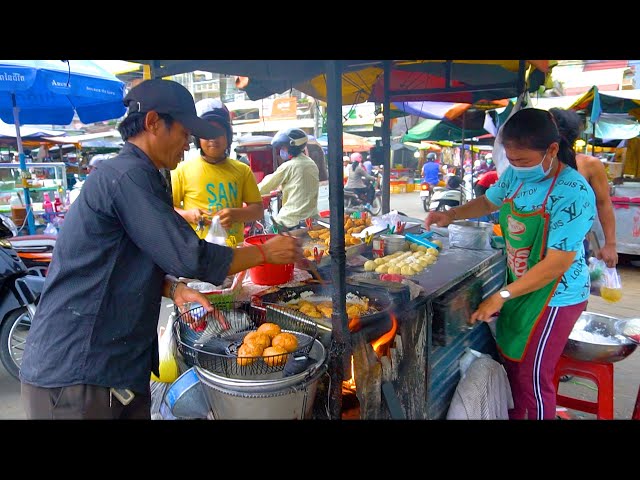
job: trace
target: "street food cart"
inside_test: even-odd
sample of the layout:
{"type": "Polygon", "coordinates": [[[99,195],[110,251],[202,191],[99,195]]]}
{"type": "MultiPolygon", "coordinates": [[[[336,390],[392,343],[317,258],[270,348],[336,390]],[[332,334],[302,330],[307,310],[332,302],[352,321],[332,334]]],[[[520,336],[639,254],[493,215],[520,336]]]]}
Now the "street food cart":
{"type": "MultiPolygon", "coordinates": [[[[330,276],[333,282],[331,345],[328,354],[329,391],[327,395],[327,415],[334,420],[342,417],[342,383],[350,376],[352,357],[355,363],[370,362],[372,369],[358,369],[374,372],[386,372],[385,381],[375,380],[380,377],[372,374],[371,393],[374,399],[383,394],[390,404],[396,405],[395,398],[405,398],[408,418],[428,418],[425,409],[428,386],[427,378],[433,366],[428,363],[429,320],[398,322],[400,330],[405,329],[410,347],[402,350],[406,358],[415,361],[395,362],[396,367],[379,366],[371,359],[373,351],[360,335],[352,335],[348,327],[345,241],[342,220],[344,212],[343,176],[340,160],[342,156],[342,105],[370,101],[382,104],[382,111],[391,112],[391,101],[413,101],[426,100],[474,103],[478,101],[515,97],[526,90],[534,93],[544,82],[554,62],[546,60],[451,60],[447,61],[425,60],[365,60],[343,61],[283,60],[271,61],[212,60],[134,60],[149,65],[152,77],[163,77],[193,70],[204,70],[237,76],[236,83],[254,100],[294,87],[316,98],[327,102],[327,128],[329,165],[335,165],[329,172],[330,210],[331,231],[330,276]],[[399,383],[396,389],[390,389],[395,378],[399,383]]],[[[389,212],[391,115],[385,115],[382,124],[384,166],[382,186],[383,212],[389,212]]],[[[471,258],[468,264],[461,264],[460,275],[474,275],[486,265],[483,258],[471,258]]],[[[415,315],[427,315],[428,309],[414,308],[415,315]]],[[[487,330],[480,325],[469,332],[487,330]]],[[[382,403],[374,401],[373,411],[382,403]]],[[[364,414],[365,418],[374,418],[373,414],[364,414]]]]}

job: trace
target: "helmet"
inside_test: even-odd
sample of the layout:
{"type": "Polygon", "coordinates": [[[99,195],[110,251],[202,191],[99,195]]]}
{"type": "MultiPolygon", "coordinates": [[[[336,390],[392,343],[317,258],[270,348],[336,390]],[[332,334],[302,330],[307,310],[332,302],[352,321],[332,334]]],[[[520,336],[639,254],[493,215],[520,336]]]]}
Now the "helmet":
{"type": "Polygon", "coordinates": [[[436,153],[432,152],[431,152],[427,154],[426,159],[427,162],[432,162],[436,161],[437,157],[436,153]]]}
{"type": "MultiPolygon", "coordinates": [[[[197,115],[201,118],[210,121],[216,121],[222,125],[226,132],[227,143],[229,148],[233,140],[233,134],[231,124],[231,116],[229,110],[221,100],[217,98],[206,98],[199,101],[195,104],[197,115]]],[[[193,138],[196,148],[200,149],[200,139],[194,136],[193,138]]]]}
{"type": "Polygon", "coordinates": [[[88,164],[88,167],[90,171],[98,168],[99,164],[104,161],[116,155],[108,154],[95,154],[91,159],[88,164]]]}
{"type": "Polygon", "coordinates": [[[278,147],[286,146],[290,155],[295,156],[299,154],[305,147],[308,141],[308,136],[303,130],[296,128],[287,128],[289,129],[284,129],[277,132],[272,139],[271,146],[278,147]]]}
{"type": "Polygon", "coordinates": [[[357,162],[355,161],[362,163],[362,155],[358,152],[355,152],[350,155],[351,162],[357,162]]]}

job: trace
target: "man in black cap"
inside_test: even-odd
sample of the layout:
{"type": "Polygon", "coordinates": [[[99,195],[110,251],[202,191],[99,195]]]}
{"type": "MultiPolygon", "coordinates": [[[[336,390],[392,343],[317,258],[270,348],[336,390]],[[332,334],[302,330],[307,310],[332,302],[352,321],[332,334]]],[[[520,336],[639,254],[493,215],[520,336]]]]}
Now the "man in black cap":
{"type": "Polygon", "coordinates": [[[129,112],[118,128],[125,144],[120,152],[88,177],[78,197],[66,215],[64,228],[60,231],[40,302],[27,338],[20,372],[23,405],[29,419],[150,419],[150,374],[159,375],[157,327],[162,295],[170,298],[181,308],[187,302],[200,302],[208,310],[213,309],[205,296],[177,281],[176,277],[196,278],[219,286],[227,275],[264,263],[292,263],[302,258],[302,249],[294,237],[278,236],[262,245],[233,249],[201,241],[188,223],[174,211],[161,168],[174,169],[187,149],[192,134],[202,138],[212,138],[218,133],[207,121],[197,117],[192,95],[179,83],[161,79],[145,80],[132,89],[123,100],[129,112]]]}

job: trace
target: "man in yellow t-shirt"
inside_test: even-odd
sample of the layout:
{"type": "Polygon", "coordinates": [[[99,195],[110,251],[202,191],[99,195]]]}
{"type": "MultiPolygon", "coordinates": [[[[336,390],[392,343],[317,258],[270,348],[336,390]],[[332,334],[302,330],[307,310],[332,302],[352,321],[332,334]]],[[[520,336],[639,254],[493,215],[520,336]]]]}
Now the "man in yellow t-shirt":
{"type": "Polygon", "coordinates": [[[229,149],[232,138],[231,121],[229,111],[220,100],[208,98],[196,103],[197,114],[202,118],[208,120],[211,125],[219,129],[219,134],[216,138],[207,140],[194,137],[194,141],[201,154],[181,163],[171,173],[173,200],[174,209],[191,224],[201,238],[206,238],[211,222],[211,215],[218,216],[229,237],[233,236],[239,244],[244,240],[244,223],[263,218],[264,213],[261,196],[254,175],[249,166],[239,161],[229,158],[229,149]],[[203,218],[207,227],[198,232],[197,224],[203,218]]]}

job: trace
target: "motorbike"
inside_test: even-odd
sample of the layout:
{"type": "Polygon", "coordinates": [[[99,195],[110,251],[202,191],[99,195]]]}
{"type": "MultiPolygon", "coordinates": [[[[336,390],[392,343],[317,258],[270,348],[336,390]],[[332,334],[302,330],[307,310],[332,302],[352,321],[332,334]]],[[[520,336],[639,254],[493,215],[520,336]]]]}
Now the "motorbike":
{"type": "Polygon", "coordinates": [[[18,231],[16,226],[8,216],[0,214],[0,361],[11,376],[18,378],[24,344],[44,285],[45,277],[31,273],[8,239],[17,237],[18,231]]]}
{"type": "Polygon", "coordinates": [[[429,205],[430,201],[433,191],[433,187],[428,183],[423,181],[420,186],[419,196],[425,212],[429,212],[429,205]]]}
{"type": "Polygon", "coordinates": [[[374,216],[379,215],[382,211],[382,195],[377,177],[375,182],[367,182],[367,191],[361,193],[348,189],[344,189],[344,205],[345,213],[352,213],[358,211],[362,212],[363,211],[367,212],[374,216]]]}
{"type": "Polygon", "coordinates": [[[52,257],[55,244],[57,237],[53,235],[36,234],[32,235],[17,236],[8,239],[16,252],[26,266],[29,273],[45,277],[48,270],[52,257]]]}
{"type": "Polygon", "coordinates": [[[426,211],[443,211],[448,210],[453,207],[461,205],[467,201],[467,195],[464,188],[458,188],[454,189],[446,187],[433,187],[433,195],[432,195],[426,211]]]}

